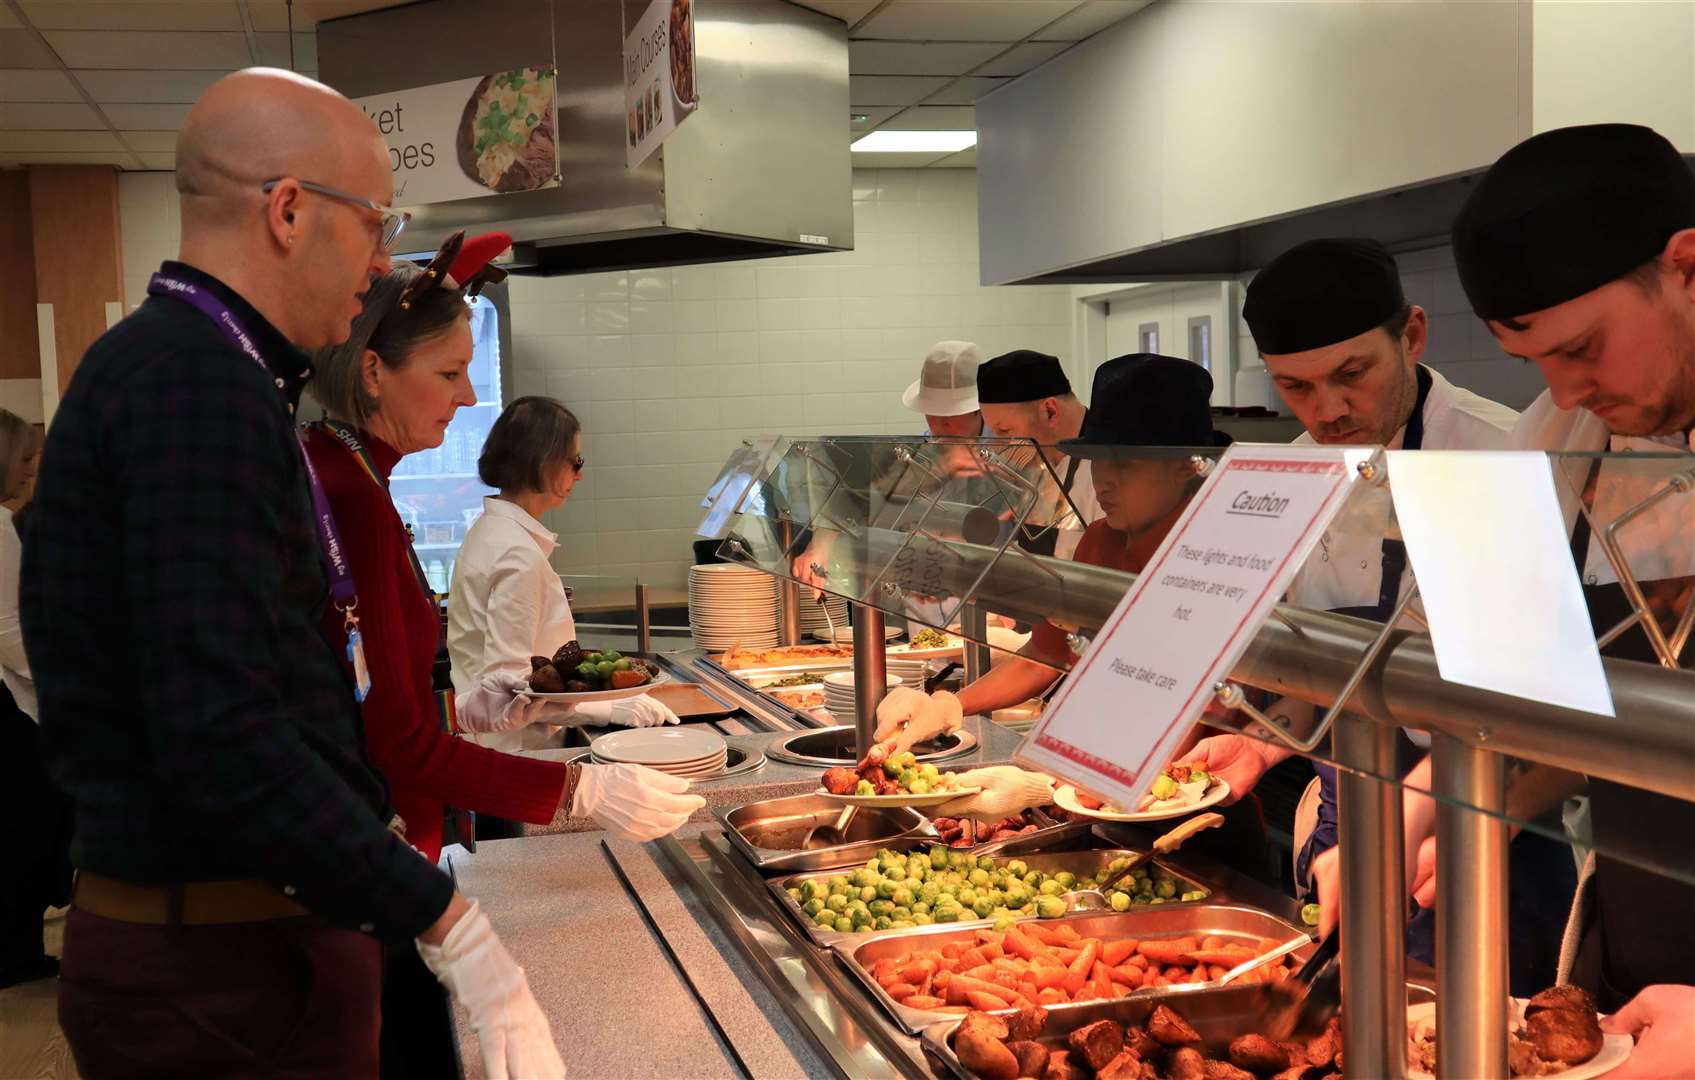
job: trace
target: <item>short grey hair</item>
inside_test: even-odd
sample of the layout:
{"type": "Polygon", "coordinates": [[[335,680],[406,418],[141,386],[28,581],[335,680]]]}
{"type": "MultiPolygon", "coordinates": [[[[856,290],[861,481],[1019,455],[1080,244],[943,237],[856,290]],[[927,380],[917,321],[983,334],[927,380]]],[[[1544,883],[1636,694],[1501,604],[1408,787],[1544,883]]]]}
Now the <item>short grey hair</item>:
{"type": "Polygon", "coordinates": [[[9,498],[18,482],[18,476],[23,460],[38,449],[42,438],[41,432],[32,424],[8,410],[0,409],[0,498],[9,498]]]}
{"type": "Polygon", "coordinates": [[[526,396],[513,400],[494,423],[486,439],[478,463],[479,477],[485,485],[503,492],[537,492],[545,490],[549,473],[571,461],[572,446],[580,434],[580,423],[573,413],[559,401],[548,397],[526,396]]]}
{"type": "Polygon", "coordinates": [[[375,281],[365,295],[363,307],[344,343],[318,350],[313,359],[314,372],[308,388],[330,418],[365,427],[377,405],[366,393],[361,375],[364,350],[371,349],[390,370],[405,367],[415,349],[446,332],[461,319],[469,319],[470,309],[459,290],[443,287],[426,288],[413,297],[409,309],[399,308],[400,293],[423,272],[411,262],[400,261],[386,274],[375,281]]]}

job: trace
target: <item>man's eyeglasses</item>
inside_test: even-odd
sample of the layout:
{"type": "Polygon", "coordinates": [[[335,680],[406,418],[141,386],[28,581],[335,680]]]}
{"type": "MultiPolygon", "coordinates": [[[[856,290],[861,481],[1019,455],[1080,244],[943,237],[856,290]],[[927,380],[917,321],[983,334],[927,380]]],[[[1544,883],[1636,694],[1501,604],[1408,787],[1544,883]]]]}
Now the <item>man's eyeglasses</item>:
{"type": "MultiPolygon", "coordinates": [[[[391,247],[405,229],[412,216],[410,212],[398,210],[375,202],[370,199],[317,183],[297,179],[296,182],[302,189],[356,206],[376,212],[380,219],[382,245],[386,248],[391,247]]],[[[260,189],[268,195],[281,182],[281,178],[265,182],[260,189]]]]}
{"type": "Polygon", "coordinates": [[[580,455],[568,460],[576,475],[581,476],[583,472],[586,462],[584,458],[580,455]]]}

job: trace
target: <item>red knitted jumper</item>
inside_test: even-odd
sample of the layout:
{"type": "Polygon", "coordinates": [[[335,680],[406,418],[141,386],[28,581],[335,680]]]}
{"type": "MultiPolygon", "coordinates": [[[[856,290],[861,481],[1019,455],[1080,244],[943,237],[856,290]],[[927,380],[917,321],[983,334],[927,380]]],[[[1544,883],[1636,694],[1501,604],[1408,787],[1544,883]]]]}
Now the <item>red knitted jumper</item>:
{"type": "MultiPolygon", "coordinates": [[[[432,670],[439,646],[440,618],[434,603],[424,595],[408,555],[409,539],[385,488],[390,473],[401,456],[381,440],[362,431],[358,434],[385,486],[379,487],[349,450],[333,436],[313,429],[307,435],[307,451],[319,474],[345,548],[357,592],[360,627],[372,685],[362,708],[367,755],[388,781],[395,810],[407,824],[407,840],[433,861],[440,855],[444,804],[529,823],[544,824],[553,819],[566,780],[564,764],[532,760],[481,747],[442,731],[432,688],[432,670]]],[[[327,603],[322,624],[329,639],[345,652],[346,637],[341,614],[327,603]]]]}

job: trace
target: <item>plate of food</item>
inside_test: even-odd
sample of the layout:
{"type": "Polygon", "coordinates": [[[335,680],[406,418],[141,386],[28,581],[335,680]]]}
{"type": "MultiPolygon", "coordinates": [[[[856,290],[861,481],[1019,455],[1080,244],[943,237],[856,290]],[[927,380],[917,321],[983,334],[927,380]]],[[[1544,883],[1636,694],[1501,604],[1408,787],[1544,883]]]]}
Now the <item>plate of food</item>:
{"type": "Polygon", "coordinates": [[[460,168],[469,179],[498,193],[539,189],[553,184],[558,173],[555,133],[555,69],[525,67],[481,78],[464,106],[456,137],[456,152],[460,168]]]}
{"type": "Polygon", "coordinates": [[[887,647],[887,654],[905,659],[933,659],[956,658],[962,656],[964,651],[964,639],[928,627],[913,632],[908,642],[887,647]]]}
{"type": "Polygon", "coordinates": [[[932,764],[919,764],[914,753],[907,751],[885,756],[886,748],[879,745],[867,758],[865,763],[857,768],[838,767],[826,770],[818,794],[844,804],[874,807],[931,807],[980,792],[980,787],[961,785],[955,774],[942,772],[932,764]]]}
{"type": "Polygon", "coordinates": [[[851,644],[820,644],[747,649],[735,647],[714,658],[719,665],[730,671],[752,668],[775,668],[793,665],[818,664],[837,664],[852,660],[853,652],[851,644]]]}
{"type": "Polygon", "coordinates": [[[1150,822],[1180,817],[1218,804],[1228,797],[1231,789],[1228,783],[1195,764],[1169,764],[1135,812],[1125,811],[1080,792],[1071,785],[1060,785],[1055,792],[1055,803],[1067,811],[1104,820],[1124,822],[1150,822]]]}
{"type": "Polygon", "coordinates": [[[667,682],[668,678],[655,663],[641,658],[626,657],[614,650],[586,651],[573,639],[562,645],[552,658],[533,656],[528,688],[519,692],[522,696],[539,700],[581,703],[616,700],[643,695],[656,685],[667,682]]]}
{"type": "MultiPolygon", "coordinates": [[[[1546,989],[1531,999],[1513,998],[1509,1008],[1509,1074],[1514,1077],[1558,1076],[1564,1080],[1587,1080],[1608,1073],[1628,1059],[1635,1043],[1630,1035],[1602,1033],[1595,1003],[1588,993],[1572,985],[1546,989]]],[[[1422,1003],[1408,1008],[1408,1077],[1434,1077],[1436,1062],[1435,1003],[1422,1003]]]]}

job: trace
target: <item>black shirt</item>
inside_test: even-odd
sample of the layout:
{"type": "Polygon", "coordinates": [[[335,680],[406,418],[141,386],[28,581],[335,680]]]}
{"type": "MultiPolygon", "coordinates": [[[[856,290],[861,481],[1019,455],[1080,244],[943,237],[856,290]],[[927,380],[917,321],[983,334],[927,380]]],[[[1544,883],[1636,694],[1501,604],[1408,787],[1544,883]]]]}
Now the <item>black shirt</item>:
{"type": "Polygon", "coordinates": [[[76,807],[72,859],[81,869],[141,884],[257,878],[269,881],[327,919],[398,941],[417,936],[440,916],[452,893],[450,880],[389,831],[386,786],[364,758],[359,710],[348,678],[318,626],[328,592],[291,412],[309,375],[306,358],[249,304],[213,278],[181,264],[165,263],[168,273],[205,288],[229,306],[257,341],[270,373],[239,351],[207,316],[179,299],[152,298],[93,344],[74,375],[48,434],[24,542],[19,605],[50,769],[76,807]]]}

